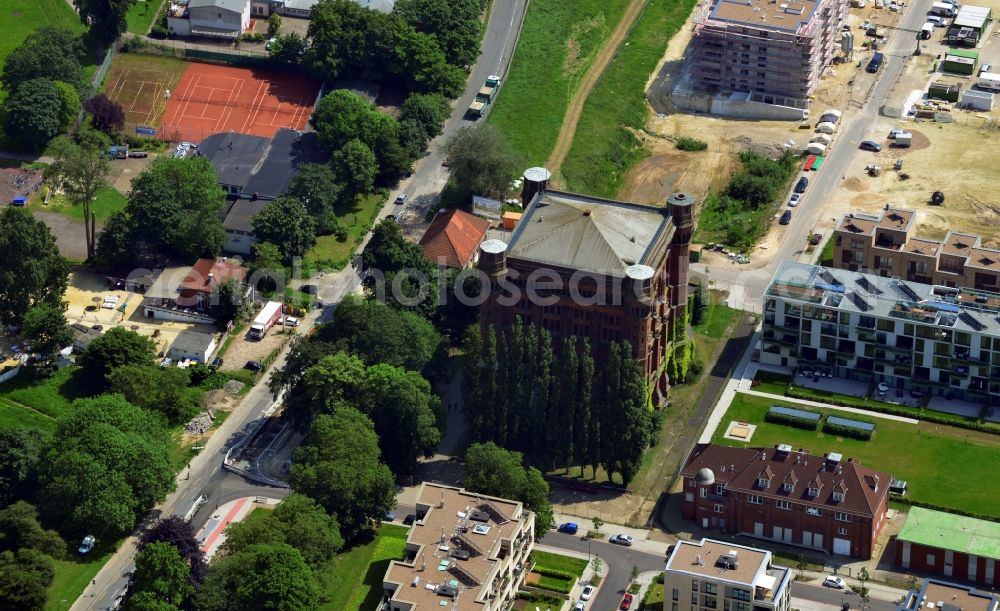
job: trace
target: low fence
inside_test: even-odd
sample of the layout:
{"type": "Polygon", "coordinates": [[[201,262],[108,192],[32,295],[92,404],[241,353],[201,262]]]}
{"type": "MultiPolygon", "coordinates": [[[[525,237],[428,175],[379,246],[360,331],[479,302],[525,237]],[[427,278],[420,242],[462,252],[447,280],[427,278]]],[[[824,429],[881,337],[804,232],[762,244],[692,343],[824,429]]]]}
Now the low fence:
{"type": "Polygon", "coordinates": [[[133,47],[130,51],[136,53],[174,57],[207,63],[214,63],[247,67],[259,67],[272,65],[269,54],[261,49],[245,49],[236,47],[230,43],[196,43],[179,40],[160,41],[156,42],[147,39],[143,45],[133,47]]]}

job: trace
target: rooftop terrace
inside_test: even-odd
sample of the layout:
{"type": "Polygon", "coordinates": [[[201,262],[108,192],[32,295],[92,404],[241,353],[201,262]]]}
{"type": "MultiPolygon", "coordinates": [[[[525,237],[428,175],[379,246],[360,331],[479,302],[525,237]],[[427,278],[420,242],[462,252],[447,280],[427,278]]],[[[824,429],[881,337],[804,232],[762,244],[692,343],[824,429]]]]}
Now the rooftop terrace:
{"type": "Polygon", "coordinates": [[[679,541],[667,562],[666,570],[754,588],[754,600],[772,600],[779,595],[790,577],[790,569],[771,565],[771,553],[760,549],[707,539],[703,539],[699,542],[679,541]]]}

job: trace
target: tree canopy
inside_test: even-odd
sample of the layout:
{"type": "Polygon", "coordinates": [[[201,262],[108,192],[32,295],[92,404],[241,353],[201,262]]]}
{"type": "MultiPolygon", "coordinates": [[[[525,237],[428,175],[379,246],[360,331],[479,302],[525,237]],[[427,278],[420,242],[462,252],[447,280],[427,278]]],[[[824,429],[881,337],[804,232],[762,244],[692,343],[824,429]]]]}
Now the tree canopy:
{"type": "MultiPolygon", "coordinates": [[[[129,593],[132,598],[144,595],[179,608],[195,593],[190,581],[191,566],[175,546],[165,542],[153,542],[143,547],[135,556],[135,568],[129,593]]],[[[146,596],[142,596],[138,602],[142,604],[146,596]]]]}
{"type": "Polygon", "coordinates": [[[18,87],[5,103],[6,118],[5,131],[10,138],[35,151],[41,151],[57,135],[64,129],[64,119],[63,112],[64,98],[55,81],[44,78],[37,78],[25,82],[18,87]]]}
{"type": "Polygon", "coordinates": [[[292,494],[277,505],[273,511],[265,512],[260,518],[232,524],[226,531],[225,553],[236,553],[258,543],[279,544],[284,543],[296,548],[311,567],[318,570],[331,560],[344,544],[336,518],[330,515],[314,500],[301,494],[292,494]]]}
{"type": "Polygon", "coordinates": [[[150,364],[125,364],[111,370],[107,377],[112,392],[123,394],[126,400],[135,405],[162,414],[169,423],[176,424],[185,422],[201,411],[204,391],[196,387],[191,387],[191,376],[189,370],[176,367],[161,367],[150,364]]]}
{"type": "MultiPolygon", "coordinates": [[[[91,204],[101,189],[107,186],[106,179],[111,169],[109,160],[105,150],[84,140],[83,145],[66,136],[55,139],[50,148],[53,161],[45,170],[45,178],[61,189],[72,204],[82,206],[85,219],[91,219],[91,204]]],[[[84,222],[88,258],[92,258],[95,253],[96,237],[92,234],[90,222],[84,222]]]]}
{"type": "Polygon", "coordinates": [[[174,515],[162,519],[141,534],[139,541],[139,548],[143,549],[152,543],[158,542],[170,544],[175,547],[187,562],[190,568],[190,580],[195,584],[200,584],[204,578],[208,568],[201,545],[191,524],[179,516],[174,515]]]}
{"type": "Polygon", "coordinates": [[[372,149],[358,138],[354,138],[345,143],[341,148],[334,153],[331,162],[334,172],[345,192],[345,196],[352,199],[358,195],[369,192],[373,188],[379,169],[379,164],[372,149]]]}
{"type": "Polygon", "coordinates": [[[411,312],[396,310],[375,300],[366,300],[348,295],[338,306],[331,321],[319,327],[316,333],[317,339],[334,344],[337,348],[354,354],[367,364],[384,363],[413,371],[423,371],[434,355],[443,340],[432,324],[425,319],[411,312]]]}
{"type": "Polygon", "coordinates": [[[365,277],[364,286],[367,294],[398,309],[414,311],[429,319],[434,318],[438,305],[438,271],[419,245],[406,240],[398,223],[388,218],[377,225],[362,255],[362,262],[365,269],[377,272],[365,277]]]}
{"type": "Polygon", "coordinates": [[[395,484],[391,471],[380,460],[379,441],[370,419],[352,407],[340,406],[331,415],[320,415],[315,419],[303,444],[296,451],[288,480],[293,489],[314,499],[328,512],[335,515],[345,539],[352,540],[366,528],[369,520],[378,520],[395,507],[395,484]]]}
{"type": "Polygon", "coordinates": [[[47,305],[59,308],[68,283],[69,264],[59,253],[54,237],[44,223],[36,220],[24,209],[9,206],[0,211],[0,252],[4,253],[0,260],[0,323],[16,325],[20,324],[25,314],[36,305],[47,305]]]}
{"type": "Polygon", "coordinates": [[[71,414],[60,425],[40,467],[39,484],[39,507],[46,522],[57,526],[61,533],[74,536],[90,534],[110,540],[129,531],[140,514],[162,500],[175,486],[168,448],[169,442],[158,417],[129,403],[121,395],[103,395],[95,398],[75,400],[71,414]]]}
{"type": "Polygon", "coordinates": [[[16,551],[23,548],[30,548],[57,559],[63,559],[66,554],[66,544],[56,531],[44,529],[40,523],[37,508],[24,501],[18,501],[0,510],[0,550],[7,550],[16,551]]]}
{"type": "Polygon", "coordinates": [[[5,60],[0,81],[7,92],[13,94],[24,82],[41,78],[69,83],[82,92],[86,89],[85,77],[81,62],[85,55],[85,48],[80,38],[69,31],[49,26],[43,26],[28,35],[20,45],[12,50],[5,60]]]}
{"type": "Polygon", "coordinates": [[[73,0],[81,21],[85,25],[89,26],[90,30],[96,35],[99,40],[105,43],[112,43],[127,29],[126,15],[130,7],[135,4],[136,0],[73,0]]]}
{"type": "Polygon", "coordinates": [[[219,186],[213,167],[207,158],[200,156],[181,158],[161,156],[134,178],[126,209],[132,240],[140,240],[154,249],[160,249],[186,257],[215,256],[220,252],[225,240],[225,234],[220,217],[225,201],[225,195],[219,186]]]}
{"type": "Polygon", "coordinates": [[[94,339],[77,361],[92,384],[99,387],[106,387],[108,376],[114,369],[128,365],[152,365],[156,352],[155,341],[126,328],[116,326],[94,339]]]}
{"type": "Polygon", "coordinates": [[[35,550],[25,548],[15,553],[9,550],[0,552],[0,607],[7,609],[14,609],[26,611],[41,611],[46,608],[47,592],[55,574],[54,565],[51,558],[35,550]]]}
{"type": "Polygon", "coordinates": [[[343,188],[329,164],[307,163],[299,166],[298,171],[292,180],[289,190],[288,195],[300,201],[316,222],[316,235],[327,235],[334,232],[337,226],[336,217],[334,213],[336,207],[341,200],[343,188]]]}
{"type": "Polygon", "coordinates": [[[444,153],[451,168],[456,194],[452,196],[456,203],[466,207],[471,205],[471,196],[480,196],[502,199],[508,192],[511,182],[525,167],[526,160],[513,149],[502,132],[492,124],[480,123],[472,127],[461,129],[452,136],[445,145],[444,153]]]}
{"type": "Polygon", "coordinates": [[[83,105],[83,109],[91,115],[91,123],[94,128],[108,134],[112,134],[122,130],[124,126],[125,116],[122,106],[102,93],[89,98],[83,105]]]}
{"type": "Polygon", "coordinates": [[[290,264],[295,257],[302,257],[315,242],[315,222],[299,200],[286,196],[277,199],[267,204],[253,219],[254,235],[261,241],[269,242],[277,246],[285,264],[290,264]]]}
{"type": "Polygon", "coordinates": [[[43,447],[44,439],[39,431],[23,429],[1,429],[0,434],[0,506],[6,506],[20,499],[26,498],[35,491],[38,465],[43,447]]]}
{"type": "Polygon", "coordinates": [[[479,42],[481,34],[480,14],[485,7],[483,0],[398,0],[394,6],[394,12],[400,15],[421,32],[427,33],[435,38],[443,51],[449,64],[465,67],[473,65],[479,52],[479,42]]]}
{"type": "Polygon", "coordinates": [[[538,469],[524,466],[522,453],[503,449],[491,442],[470,445],[466,453],[466,477],[463,486],[470,491],[520,501],[529,509],[536,513],[536,536],[541,538],[554,524],[553,512],[548,498],[549,486],[538,469]]]}
{"type": "Polygon", "coordinates": [[[103,229],[98,233],[95,251],[95,265],[101,269],[111,269],[134,260],[138,252],[136,245],[131,236],[131,220],[125,210],[114,212],[105,223],[103,229]]]}
{"type": "Polygon", "coordinates": [[[32,307],[24,316],[21,329],[21,337],[27,341],[32,351],[45,355],[50,355],[73,344],[73,335],[66,320],[62,307],[43,303],[32,307]]]}
{"type": "Polygon", "coordinates": [[[419,125],[427,138],[433,138],[441,133],[443,124],[449,115],[450,107],[447,98],[439,94],[426,94],[414,93],[407,97],[402,107],[400,115],[400,122],[413,121],[419,125]]]}
{"type": "Polygon", "coordinates": [[[202,588],[195,597],[196,607],[200,611],[242,611],[246,609],[267,609],[285,611],[310,611],[318,606],[319,591],[313,571],[296,549],[288,544],[271,544],[263,543],[249,546],[235,553],[223,555],[213,563],[202,588]]]}

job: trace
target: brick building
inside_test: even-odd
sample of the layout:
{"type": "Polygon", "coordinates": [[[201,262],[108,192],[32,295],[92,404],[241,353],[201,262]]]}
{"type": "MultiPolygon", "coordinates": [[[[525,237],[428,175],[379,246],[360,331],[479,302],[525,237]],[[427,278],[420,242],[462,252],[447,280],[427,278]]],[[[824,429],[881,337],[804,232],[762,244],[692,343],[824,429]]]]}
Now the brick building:
{"type": "Polygon", "coordinates": [[[685,194],[672,194],[666,207],[632,204],[543,189],[533,195],[508,244],[494,239],[483,242],[478,266],[490,277],[489,294],[482,308],[482,327],[508,328],[518,316],[527,324],[546,328],[556,341],[566,336],[588,337],[598,363],[606,358],[610,342],[628,340],[632,345],[659,402],[665,399],[669,384],[665,370],[676,320],[684,320],[687,302],[688,252],[693,225],[693,200],[685,194]]]}
{"type": "Polygon", "coordinates": [[[788,611],[790,607],[790,596],[793,577],[791,569],[772,564],[772,555],[770,551],[703,538],[700,542],[678,541],[668,558],[664,575],[665,611],[765,611],[788,611]]]}
{"type": "Polygon", "coordinates": [[[916,213],[912,210],[887,206],[877,215],[854,213],[843,216],[835,229],[834,267],[854,271],[861,271],[885,277],[894,277],[915,282],[996,292],[1000,290],[1000,251],[983,247],[980,236],[949,231],[941,241],[916,237],[916,213]]]}
{"type": "Polygon", "coordinates": [[[847,0],[791,0],[778,3],[761,0],[714,0],[704,3],[694,17],[694,35],[690,44],[689,80],[696,88],[714,92],[740,92],[748,94],[752,101],[804,109],[808,108],[807,98],[816,87],[823,72],[831,63],[840,40],[840,27],[847,15],[847,0]]]}
{"type": "Polygon", "coordinates": [[[868,559],[872,556],[876,541],[885,524],[891,475],[868,468],[850,458],[845,461],[837,453],[819,457],[784,445],[773,448],[738,448],[709,444],[697,444],[689,455],[681,472],[684,482],[683,516],[706,528],[747,535],[846,556],[868,559]]]}
{"type": "Polygon", "coordinates": [[[1000,523],[916,507],[912,507],[896,540],[895,564],[903,569],[935,574],[954,579],[993,587],[1000,583],[1000,523]]]}

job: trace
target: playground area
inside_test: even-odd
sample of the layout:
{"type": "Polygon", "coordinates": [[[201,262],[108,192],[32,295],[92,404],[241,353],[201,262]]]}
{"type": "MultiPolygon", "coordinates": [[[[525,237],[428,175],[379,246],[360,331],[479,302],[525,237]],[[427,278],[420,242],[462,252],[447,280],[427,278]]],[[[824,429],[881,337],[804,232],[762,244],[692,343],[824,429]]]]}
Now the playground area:
{"type": "Polygon", "coordinates": [[[319,92],[319,83],[299,76],[266,69],[254,69],[199,63],[191,63],[167,102],[166,110],[160,131],[160,137],[168,140],[200,142],[210,134],[228,131],[271,138],[281,128],[300,130],[306,126],[319,92]]]}
{"type": "Polygon", "coordinates": [[[134,131],[135,127],[143,127],[158,129],[167,106],[166,91],[173,91],[189,66],[188,62],[176,58],[122,53],[118,53],[107,76],[105,92],[108,97],[122,106],[125,111],[126,131],[134,131]]]}

